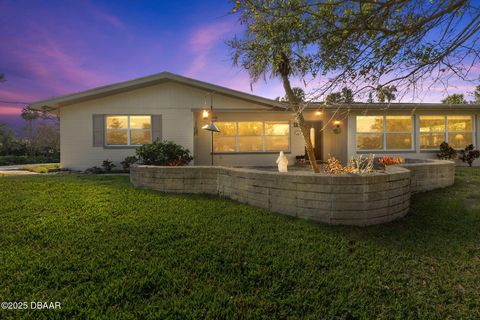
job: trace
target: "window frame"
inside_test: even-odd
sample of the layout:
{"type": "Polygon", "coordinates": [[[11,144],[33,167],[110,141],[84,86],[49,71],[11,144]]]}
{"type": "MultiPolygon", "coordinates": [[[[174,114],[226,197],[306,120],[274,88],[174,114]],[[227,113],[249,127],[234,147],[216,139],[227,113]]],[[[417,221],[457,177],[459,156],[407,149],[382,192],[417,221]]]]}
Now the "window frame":
{"type": "MultiPolygon", "coordinates": [[[[472,143],[475,147],[476,143],[476,137],[475,130],[476,126],[475,119],[476,117],[473,115],[463,115],[459,114],[443,115],[438,115],[419,115],[418,137],[420,141],[422,132],[420,131],[421,125],[420,126],[421,117],[427,117],[431,116],[442,117],[444,118],[444,127],[445,127],[444,131],[434,132],[423,132],[426,133],[444,133],[444,141],[448,143],[449,139],[449,133],[455,134],[458,133],[471,133],[472,143]],[[448,126],[449,125],[448,121],[448,117],[470,117],[472,124],[472,131],[449,131],[448,126]]],[[[434,147],[430,148],[422,148],[419,142],[419,151],[438,151],[439,146],[434,147]]],[[[453,148],[456,150],[463,150],[463,148],[453,148]]]]}
{"type": "Polygon", "coordinates": [[[394,114],[389,115],[383,114],[385,115],[367,115],[374,117],[383,117],[383,130],[376,132],[361,132],[357,131],[357,126],[358,120],[357,122],[358,117],[364,115],[357,115],[355,118],[355,147],[357,152],[409,152],[415,150],[415,119],[414,115],[408,115],[394,114]],[[358,147],[357,134],[378,134],[383,136],[383,145],[381,149],[359,149],[358,147]],[[394,132],[387,131],[387,117],[396,117],[394,116],[405,117],[409,116],[411,120],[411,125],[412,129],[411,132],[394,132]],[[410,133],[411,135],[411,148],[405,149],[387,149],[387,134],[407,134],[410,133]]]}
{"type": "Polygon", "coordinates": [[[152,126],[152,115],[144,114],[106,114],[104,117],[104,124],[105,128],[104,132],[105,146],[110,147],[137,147],[145,144],[131,144],[131,131],[145,131],[148,129],[140,129],[130,128],[130,117],[150,117],[150,129],[149,127],[150,135],[150,143],[152,143],[152,137],[153,133],[152,126]],[[127,131],[127,144],[108,144],[108,130],[127,131]],[[127,128],[123,129],[108,129],[108,117],[124,117],[127,116],[127,128]]]}
{"type": "MultiPolygon", "coordinates": [[[[288,120],[252,120],[232,121],[227,120],[223,121],[218,121],[216,122],[231,122],[235,123],[236,132],[235,136],[229,135],[224,137],[235,137],[235,151],[213,151],[213,154],[260,154],[277,153],[281,151],[289,153],[291,152],[291,122],[288,120]],[[239,138],[242,137],[258,137],[262,137],[262,150],[258,151],[240,151],[239,138]],[[258,135],[239,135],[239,123],[248,123],[250,122],[262,122],[262,134],[257,136],[258,135]],[[282,137],[286,136],[288,140],[288,148],[285,150],[267,150],[266,145],[266,136],[271,137],[282,137]],[[265,123],[281,123],[288,124],[288,135],[266,135],[265,123]]],[[[218,137],[214,135],[214,144],[216,139],[218,137]]]]}

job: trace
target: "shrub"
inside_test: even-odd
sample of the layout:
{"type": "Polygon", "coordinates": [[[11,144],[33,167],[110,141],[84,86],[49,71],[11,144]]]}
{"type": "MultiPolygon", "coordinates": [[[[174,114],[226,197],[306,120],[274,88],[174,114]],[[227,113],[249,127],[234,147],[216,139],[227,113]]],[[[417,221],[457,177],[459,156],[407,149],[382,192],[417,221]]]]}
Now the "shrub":
{"type": "Polygon", "coordinates": [[[386,166],[399,164],[404,163],[404,159],[400,157],[391,157],[383,156],[383,157],[379,159],[379,163],[385,167],[386,166]]]}
{"type": "Polygon", "coordinates": [[[373,154],[369,154],[371,155],[365,156],[361,155],[352,157],[349,163],[349,172],[360,174],[368,173],[373,171],[374,169],[374,160],[375,158],[373,154]]]}
{"type": "Polygon", "coordinates": [[[329,157],[323,167],[323,168],[326,173],[333,174],[340,174],[350,172],[350,168],[343,166],[337,158],[330,156],[329,157]]]}
{"type": "Polygon", "coordinates": [[[112,171],[112,170],[115,166],[115,164],[107,159],[102,162],[102,166],[105,171],[106,172],[108,173],[112,171]]]}
{"type": "Polygon", "coordinates": [[[9,155],[7,156],[0,156],[0,165],[7,165],[26,164],[49,163],[58,163],[59,161],[59,157],[57,156],[45,157],[47,156],[24,156],[9,155]]]}
{"type": "Polygon", "coordinates": [[[465,149],[460,151],[460,154],[459,159],[467,163],[471,167],[474,160],[480,157],[480,151],[474,148],[473,144],[469,144],[465,149]]]}
{"type": "Polygon", "coordinates": [[[193,158],[190,153],[190,151],[182,146],[178,145],[171,141],[166,141],[162,142],[158,139],[150,144],[146,144],[140,147],[136,150],[136,154],[142,163],[148,165],[175,166],[179,166],[188,165],[193,158]]]}
{"type": "Polygon", "coordinates": [[[457,151],[453,148],[450,146],[449,146],[447,142],[442,142],[440,146],[440,151],[437,155],[438,158],[444,160],[452,160],[457,158],[457,151]]]}
{"type": "Polygon", "coordinates": [[[122,167],[124,171],[129,172],[130,168],[131,165],[138,161],[138,158],[135,156],[127,156],[121,163],[122,167]]]}
{"type": "Polygon", "coordinates": [[[104,169],[103,169],[99,167],[96,166],[88,168],[85,170],[85,173],[92,174],[101,174],[105,172],[104,169]]]}

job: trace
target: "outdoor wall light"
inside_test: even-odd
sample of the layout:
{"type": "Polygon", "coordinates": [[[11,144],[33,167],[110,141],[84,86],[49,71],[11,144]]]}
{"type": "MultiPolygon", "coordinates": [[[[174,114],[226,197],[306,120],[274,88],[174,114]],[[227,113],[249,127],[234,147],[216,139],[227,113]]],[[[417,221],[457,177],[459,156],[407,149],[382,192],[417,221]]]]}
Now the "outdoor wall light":
{"type": "Polygon", "coordinates": [[[341,122],[339,120],[335,120],[333,123],[334,126],[333,131],[336,135],[337,134],[341,133],[341,129],[340,126],[341,122]]]}
{"type": "Polygon", "coordinates": [[[321,116],[322,115],[322,111],[318,110],[315,112],[316,117],[317,116],[321,116]]]}
{"type": "Polygon", "coordinates": [[[203,119],[207,119],[209,116],[209,111],[205,109],[205,110],[202,111],[202,117],[203,119]]]}

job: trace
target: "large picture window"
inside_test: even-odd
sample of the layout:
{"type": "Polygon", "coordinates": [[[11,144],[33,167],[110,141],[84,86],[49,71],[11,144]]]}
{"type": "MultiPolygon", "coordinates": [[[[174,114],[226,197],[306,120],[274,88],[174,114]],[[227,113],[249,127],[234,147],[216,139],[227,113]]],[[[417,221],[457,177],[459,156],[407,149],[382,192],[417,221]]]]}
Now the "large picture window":
{"type": "Polygon", "coordinates": [[[220,131],[214,134],[214,152],[222,153],[237,152],[264,152],[289,151],[290,141],[289,137],[290,125],[288,121],[252,121],[250,122],[217,122],[216,124],[220,131]]]}
{"type": "Polygon", "coordinates": [[[356,142],[357,150],[366,151],[383,151],[388,150],[392,151],[403,150],[413,150],[413,120],[412,116],[394,115],[396,116],[356,116],[356,142]]]}
{"type": "Polygon", "coordinates": [[[473,116],[420,116],[420,149],[437,149],[441,143],[445,141],[449,143],[453,148],[462,149],[468,145],[473,143],[473,116]]]}
{"type": "Polygon", "coordinates": [[[119,146],[131,145],[133,146],[151,143],[151,116],[141,115],[108,115],[106,118],[106,145],[119,146]]]}

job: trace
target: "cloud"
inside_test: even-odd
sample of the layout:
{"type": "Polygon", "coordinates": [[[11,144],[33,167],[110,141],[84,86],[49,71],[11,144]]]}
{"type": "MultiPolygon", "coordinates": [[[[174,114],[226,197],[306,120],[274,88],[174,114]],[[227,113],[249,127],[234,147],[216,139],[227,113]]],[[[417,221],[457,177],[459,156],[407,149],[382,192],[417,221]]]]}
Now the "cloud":
{"type": "Polygon", "coordinates": [[[192,34],[187,42],[188,46],[188,50],[192,53],[194,57],[185,74],[190,77],[197,77],[201,72],[205,70],[207,66],[211,67],[213,61],[211,54],[215,46],[224,41],[224,37],[234,31],[235,25],[232,20],[204,25],[199,27],[192,34]]]}
{"type": "Polygon", "coordinates": [[[2,104],[0,101],[0,116],[10,116],[14,115],[16,116],[20,115],[22,108],[20,107],[13,107],[6,104],[2,104]]]}
{"type": "Polygon", "coordinates": [[[124,29],[126,26],[118,17],[112,14],[106,12],[101,9],[95,5],[91,3],[87,2],[84,2],[84,4],[88,9],[91,13],[92,12],[95,18],[100,21],[105,22],[118,29],[124,29]]]}
{"type": "Polygon", "coordinates": [[[60,94],[95,86],[107,82],[107,78],[97,70],[93,69],[86,64],[86,57],[82,53],[82,44],[72,43],[58,35],[51,34],[45,29],[38,25],[31,24],[28,26],[30,30],[36,29],[36,33],[30,33],[25,37],[10,37],[6,40],[9,44],[9,49],[0,54],[0,59],[6,62],[8,67],[6,71],[8,81],[6,83],[26,86],[26,82],[35,85],[36,89],[42,89],[47,92],[55,94],[60,94]]]}

